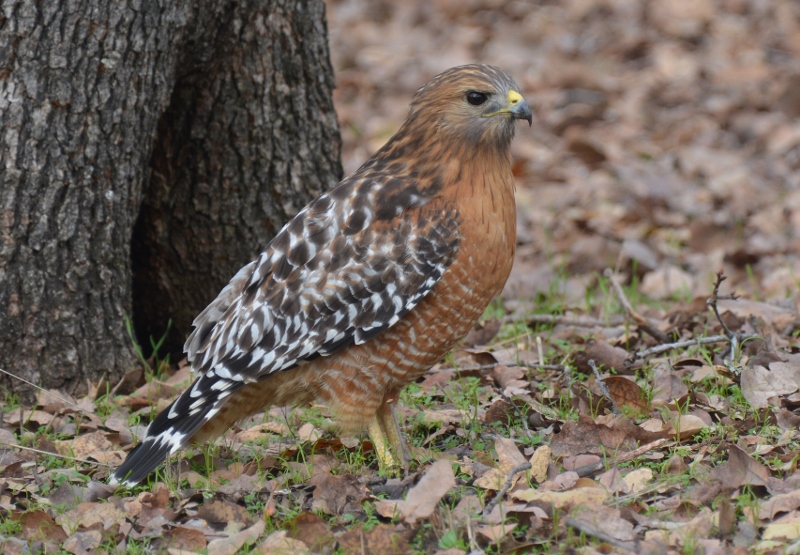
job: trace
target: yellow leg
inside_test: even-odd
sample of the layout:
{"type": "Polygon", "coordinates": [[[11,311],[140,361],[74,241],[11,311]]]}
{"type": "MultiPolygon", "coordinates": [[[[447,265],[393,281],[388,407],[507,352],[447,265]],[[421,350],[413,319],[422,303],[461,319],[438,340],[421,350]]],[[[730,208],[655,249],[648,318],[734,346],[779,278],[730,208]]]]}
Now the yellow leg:
{"type": "Polygon", "coordinates": [[[394,400],[382,403],[377,412],[376,417],[392,449],[395,461],[399,463],[407,475],[410,465],[410,457],[405,439],[399,427],[396,411],[396,405],[394,400]]]}
{"type": "Polygon", "coordinates": [[[380,469],[390,471],[396,469],[398,465],[398,461],[394,456],[390,447],[389,440],[383,430],[377,415],[370,423],[368,429],[368,433],[376,453],[380,469]]]}
{"type": "Polygon", "coordinates": [[[368,433],[375,449],[380,468],[385,471],[394,472],[402,468],[405,474],[408,475],[410,459],[406,443],[398,424],[393,399],[389,402],[384,401],[380,406],[368,428],[368,433]]]}

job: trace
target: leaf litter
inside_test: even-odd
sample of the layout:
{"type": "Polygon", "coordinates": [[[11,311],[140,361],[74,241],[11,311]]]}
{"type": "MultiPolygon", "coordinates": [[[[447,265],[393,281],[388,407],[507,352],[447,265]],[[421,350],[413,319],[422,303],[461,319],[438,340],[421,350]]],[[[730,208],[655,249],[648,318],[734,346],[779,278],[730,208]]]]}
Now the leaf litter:
{"type": "Polygon", "coordinates": [[[448,66],[478,61],[502,66],[517,78],[538,119],[532,129],[519,129],[513,148],[518,198],[518,256],[503,295],[456,351],[403,393],[399,411],[414,460],[409,477],[380,475],[368,440],[336,437],[325,407],[273,408],[234,427],[211,449],[190,449],[142,487],[129,491],[104,484],[109,472],[139,440],[146,425],[192,379],[185,361],[150,381],[138,367],[116,384],[94,383],[77,399],[62,391],[41,391],[35,407],[4,401],[0,431],[0,540],[4,553],[47,552],[284,553],[509,553],[513,552],[654,553],[780,553],[800,551],[800,475],[797,471],[800,380],[798,293],[800,218],[800,95],[800,67],[793,53],[800,48],[800,9],[795,3],[757,0],[687,0],[643,3],[633,0],[569,0],[558,3],[330,0],[327,5],[345,169],[352,172],[399,125],[415,87],[448,66]]]}

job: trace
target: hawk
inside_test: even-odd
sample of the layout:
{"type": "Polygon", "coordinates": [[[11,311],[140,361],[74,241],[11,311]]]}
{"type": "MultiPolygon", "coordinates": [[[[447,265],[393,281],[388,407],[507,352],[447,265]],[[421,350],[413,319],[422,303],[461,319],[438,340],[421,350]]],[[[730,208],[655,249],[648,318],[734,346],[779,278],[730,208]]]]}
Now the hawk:
{"type": "Polygon", "coordinates": [[[515,252],[516,218],[510,147],[517,119],[532,121],[531,111],[514,80],[500,68],[483,65],[467,65],[449,69],[433,78],[415,93],[406,119],[398,131],[358,170],[305,207],[281,229],[257,259],[244,266],[195,321],[184,348],[198,379],[150,424],[146,436],[111,476],[111,482],[135,485],[187,442],[202,443],[218,437],[239,420],[270,407],[322,402],[328,405],[342,433],[350,435],[367,429],[381,467],[409,466],[408,453],[393,411],[401,389],[425,373],[465,335],[502,288],[510,272],[515,252]]]}

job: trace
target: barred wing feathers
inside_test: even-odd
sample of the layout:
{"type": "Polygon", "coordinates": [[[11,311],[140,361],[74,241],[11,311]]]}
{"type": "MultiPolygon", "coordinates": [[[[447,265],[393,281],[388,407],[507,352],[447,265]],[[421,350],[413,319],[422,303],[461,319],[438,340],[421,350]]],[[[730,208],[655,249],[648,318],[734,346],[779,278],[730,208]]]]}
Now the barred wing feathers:
{"type": "Polygon", "coordinates": [[[181,448],[203,424],[213,417],[237,388],[319,356],[327,356],[348,345],[361,344],[395,324],[431,291],[457,254],[459,240],[457,212],[435,208],[413,183],[394,178],[387,182],[350,178],[306,207],[278,233],[259,258],[242,268],[220,294],[194,321],[195,328],[184,347],[200,378],[150,425],[146,438],[116,471],[111,480],[137,484],[169,454],[181,448]]]}

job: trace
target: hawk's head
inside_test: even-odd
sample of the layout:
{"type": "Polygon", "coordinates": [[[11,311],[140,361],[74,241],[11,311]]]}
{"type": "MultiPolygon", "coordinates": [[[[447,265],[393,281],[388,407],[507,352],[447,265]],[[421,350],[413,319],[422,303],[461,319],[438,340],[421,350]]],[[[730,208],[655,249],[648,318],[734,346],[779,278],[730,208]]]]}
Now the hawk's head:
{"type": "Polygon", "coordinates": [[[513,136],[515,119],[525,119],[532,125],[532,112],[519,91],[519,86],[507,73],[497,67],[484,65],[467,65],[452,68],[438,75],[417,91],[412,102],[408,122],[435,126],[437,132],[450,139],[461,139],[469,143],[494,142],[506,146],[513,136]]]}

